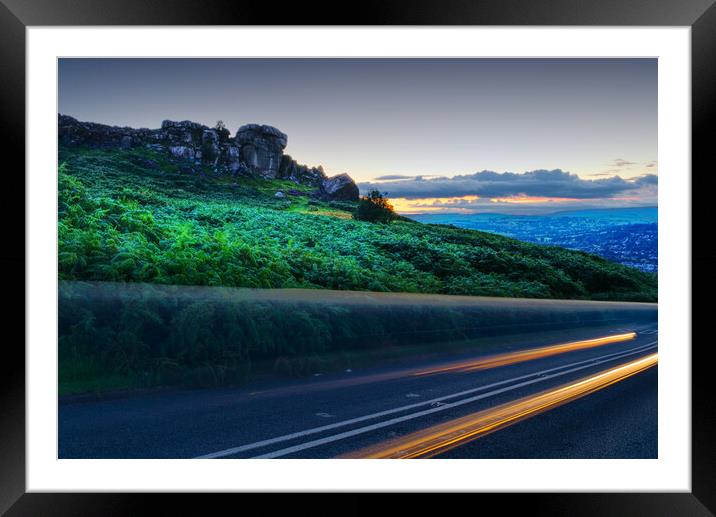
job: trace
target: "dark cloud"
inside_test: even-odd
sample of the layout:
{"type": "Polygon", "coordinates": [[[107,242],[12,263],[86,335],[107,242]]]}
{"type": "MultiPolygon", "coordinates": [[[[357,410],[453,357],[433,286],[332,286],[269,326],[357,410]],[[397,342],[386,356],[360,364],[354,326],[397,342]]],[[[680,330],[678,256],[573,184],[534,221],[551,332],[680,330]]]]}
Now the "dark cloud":
{"type": "Polygon", "coordinates": [[[645,167],[650,168],[656,167],[657,165],[657,161],[650,161],[645,164],[645,167]]]}
{"type": "Polygon", "coordinates": [[[645,174],[638,177],[633,180],[635,182],[640,186],[654,186],[658,185],[658,176],[654,174],[645,174]]]}
{"type": "Polygon", "coordinates": [[[583,199],[610,198],[628,192],[651,186],[657,185],[658,179],[656,175],[650,174],[631,179],[625,179],[618,176],[589,180],[559,169],[553,170],[536,170],[523,173],[483,171],[468,175],[461,175],[450,178],[441,177],[430,179],[415,178],[411,180],[389,181],[378,183],[367,182],[359,184],[361,191],[378,189],[392,197],[415,199],[431,197],[460,197],[468,195],[475,195],[488,198],[516,196],[522,195],[527,196],[552,197],[583,199]]]}

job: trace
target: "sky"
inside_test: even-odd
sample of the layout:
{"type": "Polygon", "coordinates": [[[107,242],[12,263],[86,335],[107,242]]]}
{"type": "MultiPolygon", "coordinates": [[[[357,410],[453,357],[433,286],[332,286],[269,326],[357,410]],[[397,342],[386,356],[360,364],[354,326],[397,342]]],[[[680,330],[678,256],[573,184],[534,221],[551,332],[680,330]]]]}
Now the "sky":
{"type": "Polygon", "coordinates": [[[399,212],[539,212],[581,208],[657,205],[657,59],[372,59],[70,59],[59,60],[58,111],[81,120],[122,126],[158,128],[163,120],[191,120],[210,126],[222,119],[233,135],[241,124],[254,123],[273,125],[288,135],[287,154],[306,165],[322,165],[328,174],[349,173],[364,192],[374,188],[386,192],[399,212]]]}

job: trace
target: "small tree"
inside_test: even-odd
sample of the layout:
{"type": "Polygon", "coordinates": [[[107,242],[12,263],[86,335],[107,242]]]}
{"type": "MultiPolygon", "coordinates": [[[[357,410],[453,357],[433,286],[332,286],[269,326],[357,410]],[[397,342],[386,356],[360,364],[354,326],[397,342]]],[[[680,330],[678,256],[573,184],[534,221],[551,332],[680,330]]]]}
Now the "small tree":
{"type": "Polygon", "coordinates": [[[224,143],[229,137],[230,133],[225,124],[222,120],[218,120],[215,125],[214,129],[217,133],[219,142],[224,143]]]}
{"type": "Polygon", "coordinates": [[[367,195],[360,198],[358,205],[353,215],[354,219],[365,221],[381,223],[389,223],[397,217],[393,207],[386,196],[377,190],[371,190],[367,195]]]}

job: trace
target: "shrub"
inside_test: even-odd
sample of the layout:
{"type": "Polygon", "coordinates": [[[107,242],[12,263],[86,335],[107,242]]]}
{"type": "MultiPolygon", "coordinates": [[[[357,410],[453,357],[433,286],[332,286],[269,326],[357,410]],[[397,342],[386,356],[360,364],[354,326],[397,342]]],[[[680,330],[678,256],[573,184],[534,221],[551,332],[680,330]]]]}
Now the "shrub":
{"type": "Polygon", "coordinates": [[[372,190],[365,196],[361,197],[353,217],[357,220],[379,223],[391,223],[396,217],[393,207],[389,202],[387,198],[377,190],[372,190]]]}

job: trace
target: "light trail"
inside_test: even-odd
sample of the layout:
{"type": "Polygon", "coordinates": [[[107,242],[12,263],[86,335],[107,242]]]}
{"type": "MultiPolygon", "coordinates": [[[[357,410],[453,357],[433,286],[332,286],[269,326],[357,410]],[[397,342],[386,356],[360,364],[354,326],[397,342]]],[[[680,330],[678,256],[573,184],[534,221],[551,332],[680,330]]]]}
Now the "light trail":
{"type": "Polygon", "coordinates": [[[654,353],[619,366],[553,389],[485,410],[420,431],[344,456],[351,458],[410,458],[431,457],[462,444],[564,404],[600,390],[655,366],[658,362],[658,353],[654,353]]]}
{"type": "Polygon", "coordinates": [[[592,339],[572,342],[489,356],[476,360],[464,362],[444,367],[416,372],[413,376],[419,376],[458,371],[466,372],[476,370],[493,368],[518,363],[568,352],[597,347],[630,340],[636,338],[636,332],[623,333],[592,339]]]}
{"type": "Polygon", "coordinates": [[[423,407],[425,409],[338,434],[272,452],[269,457],[279,457],[296,451],[321,445],[427,415],[464,405],[496,395],[586,369],[602,362],[610,362],[655,348],[657,340],[627,351],[617,352],[529,373],[524,375],[502,380],[420,402],[392,408],[350,419],[234,447],[196,457],[202,459],[220,458],[292,440],[354,424],[380,418],[423,407]],[[471,395],[455,402],[444,402],[448,400],[471,395]]]}

